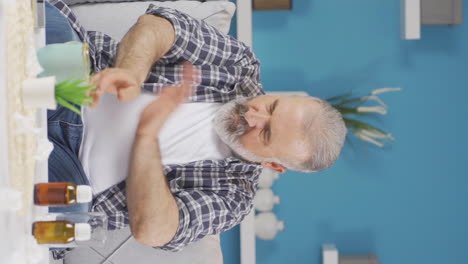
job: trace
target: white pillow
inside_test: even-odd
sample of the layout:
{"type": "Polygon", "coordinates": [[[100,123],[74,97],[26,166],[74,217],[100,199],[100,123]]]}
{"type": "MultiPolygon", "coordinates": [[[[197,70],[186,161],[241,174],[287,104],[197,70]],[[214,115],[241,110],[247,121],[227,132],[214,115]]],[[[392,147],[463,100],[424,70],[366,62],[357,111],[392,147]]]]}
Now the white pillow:
{"type": "Polygon", "coordinates": [[[104,247],[79,247],[67,253],[63,262],[65,264],[99,264],[103,263],[124,264],[134,263],[145,264],[223,264],[223,257],[220,245],[220,235],[214,235],[207,236],[198,241],[187,246],[179,252],[173,252],[156,249],[143,245],[138,242],[131,236],[129,227],[108,232],[108,238],[104,247]]]}
{"type": "Polygon", "coordinates": [[[142,2],[103,3],[94,3],[74,5],[71,8],[77,17],[82,26],[88,30],[93,30],[102,32],[120,41],[126,33],[135,23],[139,16],[143,15],[150,4],[176,9],[190,15],[195,18],[202,20],[215,27],[223,33],[228,33],[232,17],[235,11],[235,4],[228,1],[211,1],[207,2],[191,1],[159,2],[157,1],[146,1],[142,2]]]}
{"type": "Polygon", "coordinates": [[[124,264],[131,263],[138,259],[138,264],[155,264],[159,263],[176,264],[222,264],[223,260],[222,251],[221,253],[219,235],[214,236],[208,236],[194,243],[187,246],[179,252],[172,252],[159,250],[143,245],[136,241],[133,237],[124,243],[109,259],[113,264],[124,264]]]}

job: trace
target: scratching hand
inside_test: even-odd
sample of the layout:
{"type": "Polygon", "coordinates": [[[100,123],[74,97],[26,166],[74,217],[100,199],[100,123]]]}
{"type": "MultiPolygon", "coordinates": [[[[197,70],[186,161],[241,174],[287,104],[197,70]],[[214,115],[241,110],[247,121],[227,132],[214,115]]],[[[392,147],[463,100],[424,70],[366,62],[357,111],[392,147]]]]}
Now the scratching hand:
{"type": "Polygon", "coordinates": [[[183,63],[183,74],[181,84],[177,86],[169,86],[162,88],[158,98],[148,105],[141,114],[137,134],[142,135],[156,136],[159,134],[160,130],[171,114],[176,110],[178,106],[186,101],[191,94],[192,96],[194,81],[199,74],[195,67],[189,63],[183,63]]]}
{"type": "Polygon", "coordinates": [[[136,98],[140,95],[140,84],[135,76],[129,71],[125,69],[117,68],[108,68],[103,70],[96,74],[91,78],[90,83],[96,85],[95,89],[90,95],[93,99],[92,107],[94,107],[99,101],[100,96],[104,93],[109,93],[117,95],[118,99],[123,102],[132,100],[136,98]]]}

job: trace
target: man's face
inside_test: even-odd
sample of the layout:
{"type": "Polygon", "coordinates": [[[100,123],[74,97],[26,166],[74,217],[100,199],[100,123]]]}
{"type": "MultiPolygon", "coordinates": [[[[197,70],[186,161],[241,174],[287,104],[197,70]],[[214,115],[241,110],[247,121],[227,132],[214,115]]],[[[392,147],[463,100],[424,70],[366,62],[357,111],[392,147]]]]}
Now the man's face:
{"type": "Polygon", "coordinates": [[[236,100],[224,105],[215,118],[216,129],[222,140],[241,156],[246,159],[255,162],[262,162],[279,163],[278,159],[296,159],[296,161],[305,159],[306,152],[303,130],[303,122],[306,112],[305,110],[311,107],[316,107],[313,101],[306,97],[272,96],[260,96],[248,100],[242,99],[236,100]]]}

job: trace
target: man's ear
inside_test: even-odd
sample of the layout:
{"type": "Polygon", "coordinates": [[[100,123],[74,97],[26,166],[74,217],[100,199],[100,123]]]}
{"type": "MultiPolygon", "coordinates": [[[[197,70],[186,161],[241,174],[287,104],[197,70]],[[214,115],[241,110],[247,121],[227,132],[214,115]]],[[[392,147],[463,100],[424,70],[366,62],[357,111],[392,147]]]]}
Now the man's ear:
{"type": "Polygon", "coordinates": [[[273,162],[262,162],[261,165],[265,168],[267,168],[276,171],[280,173],[282,173],[286,172],[286,167],[283,166],[283,165],[273,162]]]}

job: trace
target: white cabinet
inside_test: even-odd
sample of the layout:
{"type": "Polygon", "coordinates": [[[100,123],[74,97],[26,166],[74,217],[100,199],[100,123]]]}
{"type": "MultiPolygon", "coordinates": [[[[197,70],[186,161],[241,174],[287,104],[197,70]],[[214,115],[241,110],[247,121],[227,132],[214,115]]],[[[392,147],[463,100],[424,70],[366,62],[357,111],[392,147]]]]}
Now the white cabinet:
{"type": "Polygon", "coordinates": [[[462,5],[463,0],[421,0],[421,19],[422,25],[458,25],[462,23],[463,10],[462,5]]]}
{"type": "Polygon", "coordinates": [[[462,24],[463,20],[463,0],[401,0],[401,31],[403,39],[420,39],[421,26],[428,25],[448,25],[453,26],[462,24]]]}

